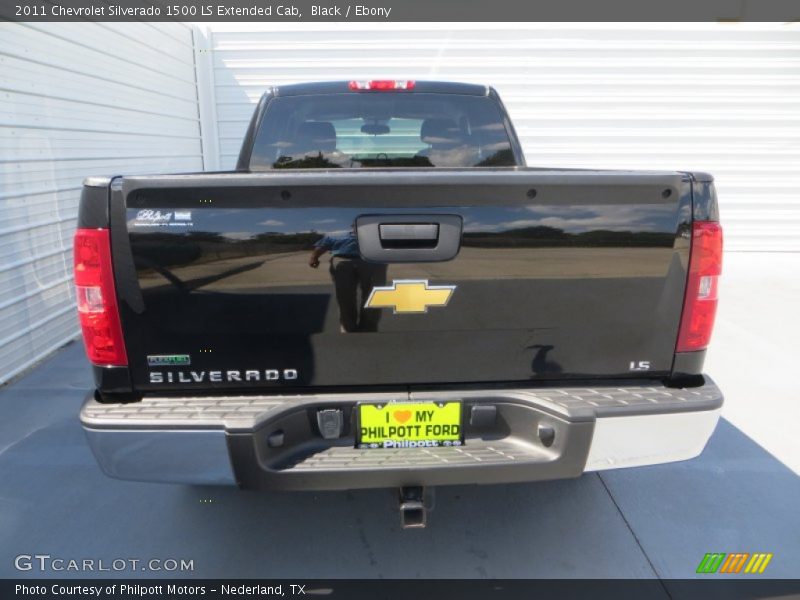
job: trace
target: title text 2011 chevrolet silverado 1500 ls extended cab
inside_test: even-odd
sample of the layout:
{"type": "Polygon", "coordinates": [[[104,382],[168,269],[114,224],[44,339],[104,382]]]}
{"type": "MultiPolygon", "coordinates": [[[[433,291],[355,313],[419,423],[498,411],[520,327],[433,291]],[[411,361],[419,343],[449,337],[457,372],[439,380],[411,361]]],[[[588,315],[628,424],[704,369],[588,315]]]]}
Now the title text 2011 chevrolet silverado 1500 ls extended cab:
{"type": "Polygon", "coordinates": [[[125,479],[303,490],[398,486],[402,491],[407,525],[425,523],[418,489],[437,484],[517,482],[578,476],[587,471],[687,459],[699,455],[717,423],[723,395],[701,370],[716,310],[722,243],[713,178],[703,173],[606,171],[528,168],[504,106],[493,89],[469,84],[401,81],[357,81],[283,86],[269,90],[260,101],[248,129],[235,172],[87,179],[83,191],[74,250],[79,315],[97,386],[80,413],[92,449],[106,474],[125,479]]]}

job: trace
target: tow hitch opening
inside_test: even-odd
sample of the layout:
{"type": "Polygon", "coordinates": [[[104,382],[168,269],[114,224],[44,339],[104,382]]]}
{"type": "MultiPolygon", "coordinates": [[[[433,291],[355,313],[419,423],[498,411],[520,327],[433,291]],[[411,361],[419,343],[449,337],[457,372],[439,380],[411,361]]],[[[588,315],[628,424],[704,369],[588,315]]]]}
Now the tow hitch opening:
{"type": "Polygon", "coordinates": [[[409,486],[400,488],[399,493],[399,505],[401,528],[406,529],[425,528],[427,524],[427,511],[432,508],[432,490],[419,486],[409,486]]]}

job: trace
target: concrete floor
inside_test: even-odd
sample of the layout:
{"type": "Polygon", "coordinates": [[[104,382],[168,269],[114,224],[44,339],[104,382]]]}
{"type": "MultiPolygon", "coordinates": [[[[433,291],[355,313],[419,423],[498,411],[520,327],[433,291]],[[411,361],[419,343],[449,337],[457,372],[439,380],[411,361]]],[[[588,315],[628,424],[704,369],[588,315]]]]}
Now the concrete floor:
{"type": "MultiPolygon", "coordinates": [[[[800,436],[796,434],[800,404],[794,381],[800,320],[795,317],[800,301],[800,255],[782,254],[727,254],[721,308],[707,368],[727,395],[723,418],[702,457],[688,462],[587,475],[575,480],[487,487],[470,486],[439,489],[428,530],[400,531],[390,490],[343,493],[257,493],[226,489],[122,482],[106,478],[94,463],[76,416],[91,379],[79,343],[69,345],[23,378],[0,390],[0,577],[89,576],[93,573],[15,571],[14,556],[41,553],[66,559],[165,558],[194,559],[193,577],[370,578],[444,577],[449,578],[587,577],[684,578],[695,576],[695,568],[706,552],[774,552],[765,576],[791,578],[800,574],[800,436]]],[[[168,573],[122,571],[101,576],[164,576],[168,573]]]]}

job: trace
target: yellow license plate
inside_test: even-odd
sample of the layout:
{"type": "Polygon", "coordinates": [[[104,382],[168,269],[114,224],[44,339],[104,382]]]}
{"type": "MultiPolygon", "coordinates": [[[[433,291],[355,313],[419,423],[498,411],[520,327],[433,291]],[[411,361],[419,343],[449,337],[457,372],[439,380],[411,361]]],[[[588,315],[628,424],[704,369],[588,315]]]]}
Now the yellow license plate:
{"type": "Polygon", "coordinates": [[[461,417],[461,404],[458,400],[439,403],[406,403],[362,404],[358,406],[359,427],[358,448],[390,448],[456,446],[462,445],[461,417]]]}

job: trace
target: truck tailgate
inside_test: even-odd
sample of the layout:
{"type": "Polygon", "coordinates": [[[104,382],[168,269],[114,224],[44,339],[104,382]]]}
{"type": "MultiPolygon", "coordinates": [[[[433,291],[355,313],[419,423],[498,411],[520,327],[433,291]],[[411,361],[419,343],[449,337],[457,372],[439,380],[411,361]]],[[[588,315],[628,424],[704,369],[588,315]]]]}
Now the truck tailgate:
{"type": "Polygon", "coordinates": [[[672,365],[686,277],[689,243],[685,235],[691,219],[691,190],[688,178],[673,172],[554,171],[512,168],[508,169],[419,169],[281,172],[124,178],[111,192],[112,246],[118,295],[133,386],[140,391],[193,389],[245,389],[520,382],[551,379],[653,376],[668,375],[672,365]],[[332,247],[317,269],[309,267],[310,252],[319,245],[332,247]],[[454,252],[442,253],[449,227],[457,228],[454,252]]]}

